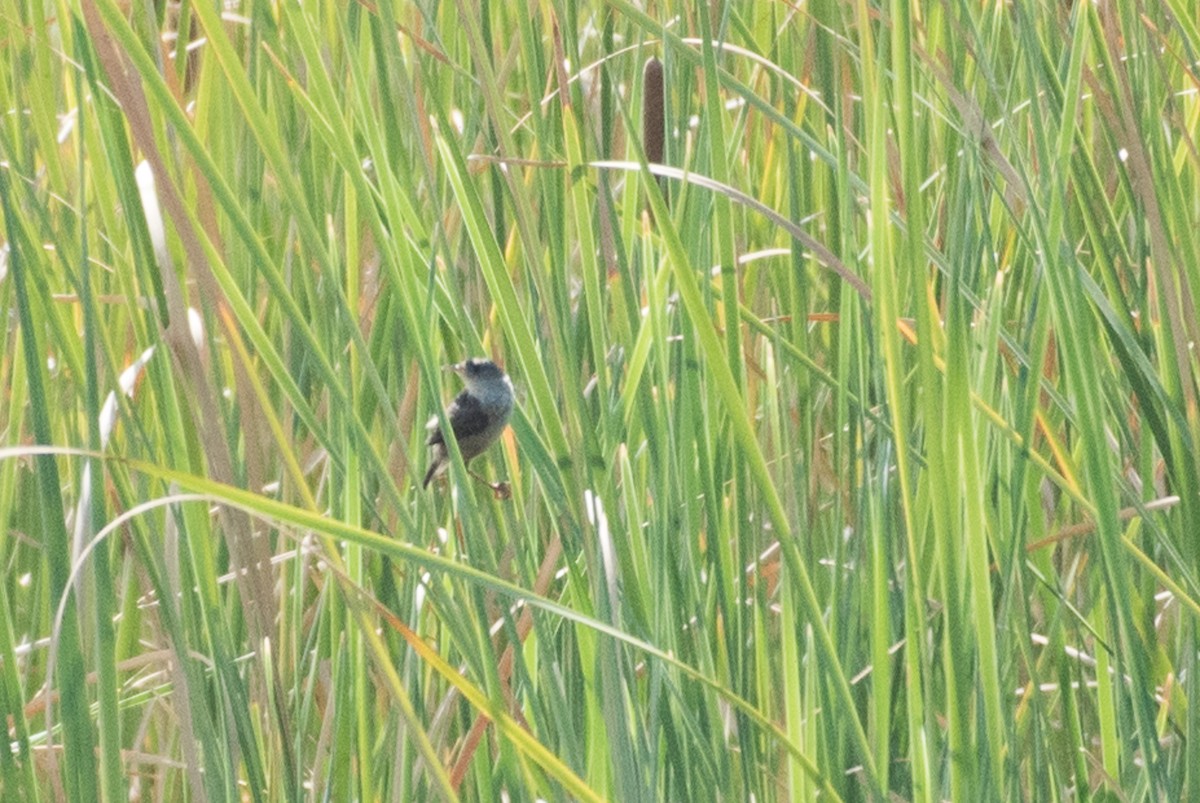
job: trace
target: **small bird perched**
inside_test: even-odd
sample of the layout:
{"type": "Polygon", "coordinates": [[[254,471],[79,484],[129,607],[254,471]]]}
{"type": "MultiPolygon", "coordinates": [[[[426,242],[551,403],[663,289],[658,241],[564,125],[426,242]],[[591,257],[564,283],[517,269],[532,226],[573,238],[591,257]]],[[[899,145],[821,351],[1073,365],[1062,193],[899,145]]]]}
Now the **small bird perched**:
{"type": "MultiPolygon", "coordinates": [[[[469,462],[487,449],[498,437],[507,425],[514,403],[513,387],[507,375],[492,361],[484,358],[472,358],[445,368],[455,372],[464,380],[465,387],[446,409],[445,413],[465,463],[469,462]]],[[[425,426],[430,432],[426,442],[432,449],[431,461],[422,483],[426,489],[433,479],[448,470],[450,461],[449,452],[436,415],[425,426]]],[[[507,498],[512,494],[506,482],[491,483],[468,469],[472,476],[490,487],[497,498],[507,498]]]]}

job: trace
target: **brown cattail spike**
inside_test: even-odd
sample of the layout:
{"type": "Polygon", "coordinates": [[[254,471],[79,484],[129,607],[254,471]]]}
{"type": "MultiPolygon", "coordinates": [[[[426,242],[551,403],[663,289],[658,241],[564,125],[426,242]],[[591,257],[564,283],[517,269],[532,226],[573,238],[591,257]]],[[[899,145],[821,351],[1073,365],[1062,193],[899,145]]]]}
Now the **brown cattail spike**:
{"type": "MultiPolygon", "coordinates": [[[[642,144],[647,161],[652,164],[664,164],[665,123],[664,80],[663,64],[657,58],[652,56],[646,61],[643,71],[643,129],[642,144]]],[[[665,182],[660,177],[659,185],[665,196],[665,182]]]]}

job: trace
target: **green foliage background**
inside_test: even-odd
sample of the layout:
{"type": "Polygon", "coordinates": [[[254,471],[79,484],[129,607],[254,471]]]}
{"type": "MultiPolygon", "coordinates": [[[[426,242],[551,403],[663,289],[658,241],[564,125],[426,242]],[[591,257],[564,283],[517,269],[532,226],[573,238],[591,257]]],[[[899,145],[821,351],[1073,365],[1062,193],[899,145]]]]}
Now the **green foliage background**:
{"type": "Polygon", "coordinates": [[[1197,404],[1200,35],[1191,3],[654,2],[158,3],[0,1],[0,214],[3,224],[0,433],[0,702],[11,750],[0,751],[0,795],[6,799],[507,799],[1189,800],[1200,794],[1197,637],[1200,554],[1200,408],[1197,404]],[[511,430],[476,468],[513,484],[513,500],[495,500],[455,463],[447,488],[422,493],[423,423],[452,392],[438,367],[474,353],[499,358],[521,391],[511,430]],[[664,64],[668,169],[654,179],[641,157],[642,65],[653,55],[664,64]]]}

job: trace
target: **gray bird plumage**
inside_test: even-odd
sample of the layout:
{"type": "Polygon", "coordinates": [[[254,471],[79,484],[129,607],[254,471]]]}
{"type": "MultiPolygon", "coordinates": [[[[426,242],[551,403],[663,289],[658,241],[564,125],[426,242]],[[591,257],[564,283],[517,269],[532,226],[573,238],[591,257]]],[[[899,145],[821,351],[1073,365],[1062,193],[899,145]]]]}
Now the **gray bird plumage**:
{"type": "MultiPolygon", "coordinates": [[[[463,379],[465,387],[446,409],[446,415],[465,463],[469,462],[488,448],[498,437],[506,426],[512,410],[514,397],[512,385],[506,374],[493,361],[482,358],[472,358],[447,368],[458,374],[463,379]]],[[[430,464],[423,481],[423,487],[427,487],[433,479],[446,471],[449,465],[449,453],[436,415],[426,424],[430,432],[426,442],[432,449],[430,464]]]]}

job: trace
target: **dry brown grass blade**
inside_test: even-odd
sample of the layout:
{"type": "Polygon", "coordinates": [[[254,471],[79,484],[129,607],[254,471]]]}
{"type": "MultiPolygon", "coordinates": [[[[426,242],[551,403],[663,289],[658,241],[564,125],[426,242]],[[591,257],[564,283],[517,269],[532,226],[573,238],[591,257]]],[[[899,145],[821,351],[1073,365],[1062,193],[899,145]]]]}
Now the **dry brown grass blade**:
{"type": "MultiPolygon", "coordinates": [[[[86,0],[82,5],[85,21],[99,62],[126,117],[134,141],[153,171],[158,196],[180,239],[187,259],[184,271],[197,279],[202,296],[219,305],[223,296],[209,266],[200,234],[196,231],[155,138],[145,91],[106,27],[94,0],[86,0]]],[[[209,380],[200,351],[191,335],[184,292],[173,270],[159,264],[167,306],[165,328],[161,331],[187,395],[211,476],[221,482],[236,486],[232,457],[222,429],[218,393],[209,380]]],[[[256,532],[248,515],[223,506],[217,513],[234,569],[239,579],[239,598],[254,645],[259,646],[272,635],[277,617],[268,538],[256,532]]],[[[285,710],[271,705],[261,664],[255,662],[250,694],[259,700],[260,711],[274,710],[280,732],[276,737],[281,744],[291,744],[285,710]]],[[[283,689],[278,677],[272,686],[283,689]]],[[[222,320],[231,321],[231,316],[219,316],[222,320]]]]}
{"type": "MultiPolygon", "coordinates": [[[[484,714],[479,714],[470,729],[451,771],[451,781],[453,788],[457,791],[465,778],[476,750],[490,720],[484,714]]],[[[545,596],[553,579],[562,550],[561,540],[556,536],[549,545],[538,572],[534,587],[535,594],[545,596]]],[[[511,676],[514,657],[514,644],[509,644],[505,649],[498,664],[497,673],[500,680],[506,687],[511,676]]],[[[516,625],[519,640],[522,644],[533,625],[532,610],[525,606],[516,625]]]]}
{"type": "Polygon", "coordinates": [[[1198,408],[1195,379],[1191,367],[1188,343],[1200,341],[1200,322],[1192,315],[1184,316],[1184,311],[1196,309],[1189,282],[1177,280],[1176,276],[1186,274],[1187,267],[1182,264],[1168,234],[1145,144],[1147,138],[1141,133],[1133,106],[1132,90],[1123,60],[1114,56],[1122,50],[1117,8],[1101,5],[1098,10],[1111,63],[1115,66],[1114,73],[1119,93],[1116,98],[1107,97],[1092,76],[1088,83],[1095,94],[1096,105],[1105,110],[1107,117],[1122,134],[1122,141],[1128,154],[1127,168],[1131,186],[1143,207],[1150,236],[1152,258],[1149,263],[1155,278],[1155,288],[1162,296],[1171,335],[1174,342],[1173,352],[1185,401],[1184,409],[1194,428],[1197,423],[1198,408]]]}

